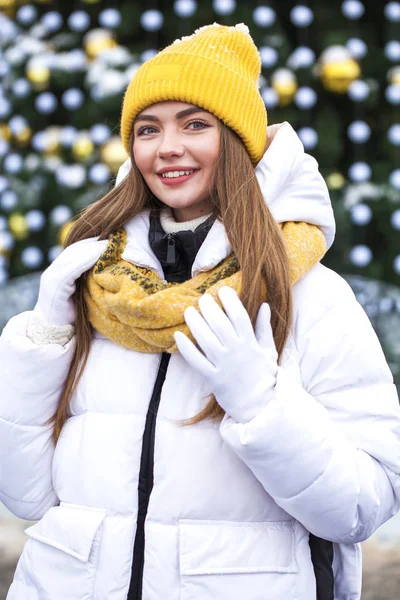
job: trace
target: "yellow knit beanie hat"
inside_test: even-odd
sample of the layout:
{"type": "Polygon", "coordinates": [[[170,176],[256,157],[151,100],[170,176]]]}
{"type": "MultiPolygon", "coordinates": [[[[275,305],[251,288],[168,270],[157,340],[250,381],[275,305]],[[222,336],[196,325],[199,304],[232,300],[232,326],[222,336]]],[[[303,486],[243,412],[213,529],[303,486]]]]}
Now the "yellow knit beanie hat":
{"type": "Polygon", "coordinates": [[[193,104],[205,109],[235,131],[241,138],[253,163],[257,164],[264,154],[267,136],[267,115],[264,103],[258,88],[258,80],[261,69],[260,55],[250,35],[248,27],[242,23],[230,27],[216,23],[198,28],[192,35],[182,37],[141,65],[130,82],[124,97],[121,121],[121,137],[125,149],[129,154],[129,140],[135,118],[145,107],[158,102],[170,100],[181,101],[193,104]]]}

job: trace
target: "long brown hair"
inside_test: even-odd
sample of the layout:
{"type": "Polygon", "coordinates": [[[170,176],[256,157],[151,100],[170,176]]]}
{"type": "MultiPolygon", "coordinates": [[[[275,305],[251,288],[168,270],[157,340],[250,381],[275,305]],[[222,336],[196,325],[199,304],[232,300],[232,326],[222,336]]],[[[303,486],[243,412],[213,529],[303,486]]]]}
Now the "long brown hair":
{"type": "MultiPolygon", "coordinates": [[[[215,169],[210,191],[213,214],[223,222],[227,236],[241,268],[242,281],[240,298],[249,315],[254,327],[260,305],[267,300],[271,309],[271,324],[278,355],[280,359],[292,322],[292,301],[289,263],[284,240],[280,230],[265,202],[255,174],[255,169],[240,137],[228,127],[219,121],[220,139],[220,155],[215,169]],[[267,287],[267,298],[263,291],[267,287]]],[[[84,209],[79,213],[66,239],[65,247],[85,238],[96,236],[101,240],[107,239],[110,234],[146,208],[159,209],[166,206],[152,194],[135,163],[133,156],[133,130],[130,145],[131,170],[121,183],[100,199],[84,209]]],[[[56,444],[62,428],[68,416],[69,403],[85,367],[91,346],[92,327],[88,319],[83,293],[85,273],[77,280],[74,298],[76,313],[76,347],[57,411],[48,423],[53,423],[53,440],[56,444]]],[[[217,422],[225,413],[212,394],[204,408],[192,418],[182,422],[187,426],[208,418],[217,422]]]]}

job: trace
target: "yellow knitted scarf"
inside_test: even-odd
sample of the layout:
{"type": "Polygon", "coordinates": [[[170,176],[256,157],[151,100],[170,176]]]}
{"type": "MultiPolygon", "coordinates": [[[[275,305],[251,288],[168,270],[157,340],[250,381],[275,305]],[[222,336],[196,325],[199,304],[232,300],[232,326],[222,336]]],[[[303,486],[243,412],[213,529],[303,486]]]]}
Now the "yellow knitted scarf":
{"type": "MultiPolygon", "coordinates": [[[[165,282],[155,272],[120,259],[126,245],[127,233],[122,227],[111,235],[106,249],[92,269],[88,272],[84,289],[84,295],[87,306],[89,320],[93,327],[118,345],[141,352],[150,353],[166,352],[173,353],[178,351],[173,335],[176,330],[186,334],[191,340],[195,341],[184,319],[184,312],[187,307],[192,306],[198,307],[198,298],[207,291],[223,308],[217,293],[220,287],[227,285],[234,288],[240,296],[241,288],[241,274],[239,264],[233,252],[213,268],[182,283],[165,282]]],[[[280,225],[287,247],[290,264],[291,280],[293,284],[303,277],[307,271],[323,257],[326,251],[325,236],[316,226],[301,222],[287,222],[280,225]]]]}

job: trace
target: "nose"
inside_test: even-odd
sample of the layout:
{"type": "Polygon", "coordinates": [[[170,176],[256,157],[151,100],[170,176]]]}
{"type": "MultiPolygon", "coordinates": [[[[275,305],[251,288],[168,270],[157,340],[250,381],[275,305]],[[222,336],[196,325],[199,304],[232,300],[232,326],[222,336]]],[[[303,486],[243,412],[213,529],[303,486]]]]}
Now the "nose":
{"type": "Polygon", "coordinates": [[[168,133],[165,132],[163,136],[160,137],[160,142],[158,147],[157,154],[159,157],[182,156],[185,152],[185,148],[179,135],[170,132],[168,133]]]}

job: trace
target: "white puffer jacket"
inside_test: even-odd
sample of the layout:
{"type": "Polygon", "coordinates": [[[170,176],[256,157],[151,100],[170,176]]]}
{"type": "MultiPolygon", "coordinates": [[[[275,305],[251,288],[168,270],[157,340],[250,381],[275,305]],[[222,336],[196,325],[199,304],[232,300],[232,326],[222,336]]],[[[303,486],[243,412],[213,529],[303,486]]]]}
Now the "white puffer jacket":
{"type": "MultiPolygon", "coordinates": [[[[96,332],[85,371],[72,401],[72,411],[55,449],[50,441],[51,429],[40,425],[54,414],[73,354],[75,337],[65,344],[34,344],[26,333],[32,312],[21,313],[9,321],[0,338],[0,499],[16,516],[40,521],[26,530],[29,538],[18,565],[7,600],[225,600],[311,600],[316,597],[316,581],[310,554],[309,532],[334,543],[335,600],[359,600],[361,568],[359,542],[370,536],[376,528],[398,511],[400,500],[400,414],[395,386],[376,335],[346,281],[319,263],[293,288],[294,324],[279,374],[275,398],[251,422],[239,423],[227,415],[219,425],[204,421],[192,427],[180,427],[174,420],[192,417],[203,407],[204,399],[211,391],[200,374],[192,370],[179,353],[171,355],[162,389],[154,437],[154,482],[145,520],[143,579],[129,592],[138,515],[138,493],[144,431],[161,355],[140,353],[121,348],[96,332]]],[[[330,247],[334,236],[333,216],[326,187],[312,158],[306,155],[293,129],[287,123],[270,130],[275,136],[256,173],[276,220],[304,220],[321,225],[330,247]]],[[[155,269],[163,278],[163,271],[148,242],[149,213],[145,211],[127,224],[128,240],[123,259],[155,269]]],[[[191,274],[212,268],[231,251],[222,223],[215,221],[196,257],[191,274]]]]}

